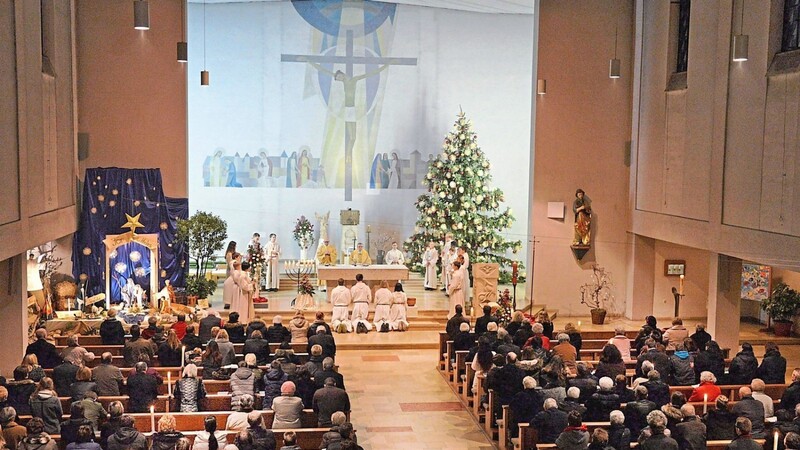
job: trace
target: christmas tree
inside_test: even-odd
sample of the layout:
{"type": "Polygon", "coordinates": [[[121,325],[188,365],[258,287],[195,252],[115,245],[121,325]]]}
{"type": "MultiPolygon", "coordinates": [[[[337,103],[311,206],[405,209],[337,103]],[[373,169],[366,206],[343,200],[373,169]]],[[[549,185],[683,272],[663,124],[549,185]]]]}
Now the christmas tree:
{"type": "Polygon", "coordinates": [[[460,112],[452,130],[444,140],[443,151],[430,165],[424,182],[428,187],[429,192],[420,196],[415,204],[419,214],[414,233],[406,242],[406,248],[412,255],[413,261],[420,263],[428,241],[441,242],[447,233],[451,233],[459,246],[466,247],[471,262],[490,262],[508,265],[513,261],[507,257],[509,251],[516,253],[521,247],[521,241],[509,241],[500,233],[514,222],[514,218],[510,208],[500,209],[505,197],[500,189],[491,187],[490,164],[477,143],[477,137],[464,113],[460,112]]]}

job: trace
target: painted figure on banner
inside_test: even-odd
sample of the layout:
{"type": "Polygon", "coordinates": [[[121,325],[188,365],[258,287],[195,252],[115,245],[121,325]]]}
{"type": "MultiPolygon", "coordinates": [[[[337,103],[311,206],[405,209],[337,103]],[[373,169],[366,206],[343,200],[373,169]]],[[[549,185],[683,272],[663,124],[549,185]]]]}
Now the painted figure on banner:
{"type": "Polygon", "coordinates": [[[435,243],[432,241],[428,243],[428,247],[423,256],[423,261],[425,268],[425,279],[424,286],[425,290],[435,290],[437,285],[437,270],[436,266],[439,259],[439,254],[435,247],[435,243]]]}
{"type": "Polygon", "coordinates": [[[279,260],[281,252],[281,248],[277,241],[277,237],[275,233],[269,235],[269,240],[266,246],[267,267],[266,280],[266,290],[274,292],[279,290],[279,283],[280,279],[279,268],[279,260]]]}
{"type": "Polygon", "coordinates": [[[354,265],[369,265],[372,263],[371,258],[368,253],[364,248],[364,244],[359,242],[356,249],[351,253],[350,258],[350,263],[354,265]]]}
{"type": "Polygon", "coordinates": [[[297,152],[293,152],[289,158],[288,157],[286,168],[285,187],[289,188],[298,186],[297,181],[299,173],[298,174],[297,159],[297,152]]]}
{"type": "Polygon", "coordinates": [[[574,237],[572,245],[579,245],[586,246],[590,245],[591,231],[591,217],[592,213],[591,206],[591,200],[582,189],[577,189],[575,196],[576,198],[573,203],[573,211],[575,215],[575,222],[574,226],[575,230],[574,237]]]}
{"type": "Polygon", "coordinates": [[[383,153],[381,163],[381,182],[384,189],[387,189],[389,186],[389,174],[390,164],[387,153],[383,153]]]}
{"type": "Polygon", "coordinates": [[[371,167],[370,176],[370,180],[369,187],[372,189],[381,189],[384,187],[381,176],[382,176],[383,169],[381,161],[381,153],[376,153],[371,167]]]}
{"type": "Polygon", "coordinates": [[[385,257],[386,264],[393,265],[405,265],[405,258],[403,252],[399,248],[397,242],[392,242],[392,249],[388,251],[385,257]]]}
{"type": "Polygon", "coordinates": [[[329,233],[328,235],[329,223],[330,211],[328,211],[324,214],[320,214],[315,212],[315,217],[319,224],[319,231],[318,248],[322,247],[324,242],[329,240],[329,233]]]}
{"type": "Polygon", "coordinates": [[[311,178],[311,165],[309,155],[309,150],[307,147],[303,147],[301,153],[298,163],[299,176],[299,180],[298,187],[304,187],[311,178]]]}
{"type": "Polygon", "coordinates": [[[389,164],[388,177],[389,178],[388,187],[391,189],[400,189],[400,171],[399,158],[396,152],[392,152],[392,158],[389,164]]]}

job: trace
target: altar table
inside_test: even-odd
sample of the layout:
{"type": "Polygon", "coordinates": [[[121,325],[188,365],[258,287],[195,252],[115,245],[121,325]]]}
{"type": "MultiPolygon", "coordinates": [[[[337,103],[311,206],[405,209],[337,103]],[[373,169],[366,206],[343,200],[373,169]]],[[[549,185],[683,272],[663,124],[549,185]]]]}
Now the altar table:
{"type": "Polygon", "coordinates": [[[371,288],[373,295],[376,290],[380,288],[381,281],[385,280],[389,282],[390,290],[394,290],[394,284],[399,280],[407,280],[409,277],[409,271],[407,267],[403,265],[380,265],[376,264],[365,266],[346,265],[340,264],[339,265],[323,266],[318,264],[318,279],[326,281],[327,293],[327,298],[329,302],[331,290],[337,286],[339,278],[344,278],[346,287],[352,287],[355,283],[355,276],[360,273],[364,276],[364,282],[371,288]]]}

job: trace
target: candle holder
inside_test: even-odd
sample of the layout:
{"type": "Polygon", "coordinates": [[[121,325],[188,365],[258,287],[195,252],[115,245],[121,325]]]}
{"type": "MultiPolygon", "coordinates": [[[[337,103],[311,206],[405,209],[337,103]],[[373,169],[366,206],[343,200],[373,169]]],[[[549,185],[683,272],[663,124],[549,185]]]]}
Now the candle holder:
{"type": "Polygon", "coordinates": [[[297,290],[299,291],[301,281],[303,277],[308,276],[315,271],[315,262],[312,260],[299,260],[295,261],[287,261],[283,267],[288,278],[296,283],[297,290]]]}

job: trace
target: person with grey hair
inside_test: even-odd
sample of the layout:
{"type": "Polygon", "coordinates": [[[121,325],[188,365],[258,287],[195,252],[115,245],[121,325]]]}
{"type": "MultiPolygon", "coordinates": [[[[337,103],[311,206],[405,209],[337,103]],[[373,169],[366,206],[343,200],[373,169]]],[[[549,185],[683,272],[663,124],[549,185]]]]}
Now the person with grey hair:
{"type": "Polygon", "coordinates": [[[753,398],[761,402],[764,407],[764,418],[765,420],[774,416],[774,402],[772,398],[765,393],[766,386],[764,381],[759,378],[754,378],[752,381],[750,386],[752,391],[753,398]]]}
{"type": "Polygon", "coordinates": [[[338,388],[346,390],[343,377],[344,376],[334,370],[334,360],[328,357],[323,360],[323,366],[322,370],[315,373],[314,379],[317,390],[318,389],[322,388],[326,379],[330,377],[334,379],[338,388]]]}
{"type": "Polygon", "coordinates": [[[344,412],[340,411],[336,411],[331,416],[331,426],[330,430],[324,433],[322,437],[322,441],[319,448],[329,448],[331,444],[342,441],[342,437],[339,431],[339,427],[347,421],[346,416],[344,412]]]}
{"type": "Polygon", "coordinates": [[[582,362],[576,364],[576,376],[572,378],[567,378],[567,387],[577,387],[580,391],[579,402],[585,405],[588,400],[597,390],[597,380],[591,372],[587,364],[582,362]]]}
{"type": "Polygon", "coordinates": [[[751,433],[752,429],[752,423],[747,417],[738,417],[735,424],[736,438],[731,441],[727,448],[729,450],[762,450],[762,446],[754,440],[751,433]]]}
{"type": "MultiPolygon", "coordinates": [[[[7,406],[0,410],[0,425],[2,429],[2,434],[9,449],[12,450],[16,449],[17,445],[27,434],[25,427],[20,425],[16,422],[17,418],[16,410],[13,407],[7,406]]],[[[42,425],[42,429],[44,429],[44,423],[39,419],[38,419],[42,425]]]]}
{"type": "Polygon", "coordinates": [[[675,426],[674,438],[678,443],[681,450],[701,450],[706,449],[706,426],[696,415],[694,406],[690,404],[683,404],[680,409],[683,416],[683,421],[679,423],[675,426]]]}
{"type": "Polygon", "coordinates": [[[608,344],[614,345],[619,350],[622,357],[623,361],[628,361],[632,360],[631,353],[631,341],[626,335],[625,329],[621,326],[616,326],[615,329],[615,336],[609,339],[608,344]]]}
{"type": "Polygon", "coordinates": [[[500,354],[505,355],[509,353],[513,353],[519,356],[523,354],[519,346],[513,344],[512,338],[503,327],[498,330],[498,338],[497,345],[495,351],[500,354]]]}
{"type": "Polygon", "coordinates": [[[630,429],[632,436],[638,436],[640,432],[646,425],[646,419],[649,413],[659,408],[656,404],[648,399],[648,389],[644,386],[640,386],[635,389],[635,401],[628,402],[624,408],[625,422],[626,426],[630,429]]]}
{"type": "Polygon", "coordinates": [[[47,341],[48,334],[45,328],[38,328],[35,332],[36,341],[28,345],[25,351],[25,355],[32,354],[36,355],[40,365],[45,369],[52,369],[61,363],[61,358],[54,344],[47,341]]]}
{"type": "Polygon", "coordinates": [[[700,376],[700,384],[693,391],[688,400],[690,402],[706,401],[711,402],[715,401],[718,396],[721,395],[721,389],[715,384],[717,380],[714,374],[709,371],[703,371],[700,376]]]}
{"type": "Polygon", "coordinates": [[[453,340],[453,350],[454,354],[452,356],[454,361],[456,351],[469,351],[475,344],[476,338],[474,334],[470,332],[470,326],[468,322],[462,322],[453,340]]]}
{"type": "Polygon", "coordinates": [[[679,450],[678,443],[666,434],[667,417],[660,411],[656,410],[649,413],[647,417],[647,422],[648,426],[643,430],[639,437],[639,447],[643,450],[679,450]]]}
{"type": "Polygon", "coordinates": [[[177,381],[173,391],[178,410],[181,412],[196,412],[201,410],[200,402],[206,398],[206,391],[203,382],[198,377],[198,369],[196,365],[190,363],[186,365],[182,373],[182,378],[177,381]]]}
{"type": "Polygon", "coordinates": [[[636,371],[637,376],[644,376],[641,367],[644,361],[650,361],[654,364],[654,369],[660,372],[662,379],[669,380],[672,375],[672,369],[669,356],[662,350],[664,346],[659,346],[653,338],[649,338],[645,340],[646,352],[643,347],[637,360],[636,371]]]}
{"type": "Polygon", "coordinates": [[[577,351],[570,341],[569,335],[565,333],[560,333],[557,335],[558,345],[551,348],[551,354],[554,356],[559,356],[561,357],[565,367],[569,370],[574,373],[576,369],[577,351]]]}
{"type": "Polygon", "coordinates": [[[120,388],[123,382],[123,377],[119,368],[113,364],[113,355],[109,352],[104,352],[101,356],[101,363],[92,370],[97,392],[99,396],[120,396],[120,388]]]}
{"type": "Polygon", "coordinates": [[[248,425],[247,417],[249,413],[254,412],[255,402],[254,396],[249,394],[244,394],[240,399],[239,410],[230,413],[227,419],[225,428],[226,430],[241,431],[246,429],[248,425]]]}
{"type": "Polygon", "coordinates": [[[637,376],[631,384],[631,388],[635,390],[640,384],[648,381],[647,375],[654,367],[652,362],[648,361],[644,361],[642,364],[642,376],[637,376]]]}
{"type": "Polygon", "coordinates": [[[312,409],[317,414],[318,422],[318,427],[327,427],[331,426],[331,417],[335,412],[340,411],[347,413],[350,411],[350,404],[349,395],[344,390],[336,387],[334,378],[329,377],[324,380],[325,384],[323,388],[317,390],[314,395],[312,402],[312,409]]]}
{"type": "Polygon", "coordinates": [[[669,386],[663,382],[659,370],[653,369],[648,374],[648,381],[641,384],[648,389],[648,398],[660,407],[670,402],[670,397],[669,386]]]}
{"type": "Polygon", "coordinates": [[[555,399],[549,398],[543,402],[543,411],[537,413],[530,422],[530,426],[538,431],[538,442],[543,443],[554,443],[562,431],[568,426],[567,420],[568,414],[558,409],[558,405],[555,399]]]}
{"type": "Polygon", "coordinates": [[[578,411],[583,417],[586,413],[587,409],[580,401],[580,389],[572,385],[567,391],[564,400],[559,402],[559,409],[567,413],[574,411],[578,411]]]}
{"type": "Polygon", "coordinates": [[[610,425],[608,429],[609,439],[608,444],[616,450],[629,450],[631,441],[631,430],[625,426],[625,415],[619,410],[613,410],[609,415],[610,425]]]}
{"type": "Polygon", "coordinates": [[[517,425],[520,423],[529,423],[537,413],[542,410],[542,405],[544,400],[541,394],[541,390],[537,389],[538,383],[534,377],[526,376],[522,380],[522,384],[523,390],[516,394],[509,404],[510,413],[509,429],[513,437],[518,436],[518,429],[517,425]]]}
{"type": "Polygon", "coordinates": [[[150,406],[156,399],[158,395],[158,385],[162,384],[161,379],[147,373],[147,364],[143,362],[138,362],[135,366],[135,373],[128,376],[127,380],[128,392],[136,394],[130,396],[129,403],[129,412],[134,413],[143,413],[148,411],[150,406]]]}
{"type": "Polygon", "coordinates": [[[613,391],[614,383],[612,379],[608,377],[603,377],[598,381],[599,391],[591,395],[585,405],[587,409],[586,418],[587,421],[604,421],[608,419],[611,411],[620,409],[620,403],[619,396],[613,391]]]}
{"type": "Polygon", "coordinates": [[[515,395],[523,389],[523,380],[527,374],[517,366],[517,355],[512,352],[505,355],[505,365],[489,372],[486,379],[486,390],[493,389],[497,397],[497,411],[494,413],[497,414],[502,405],[507,405],[511,402],[515,395]]]}

